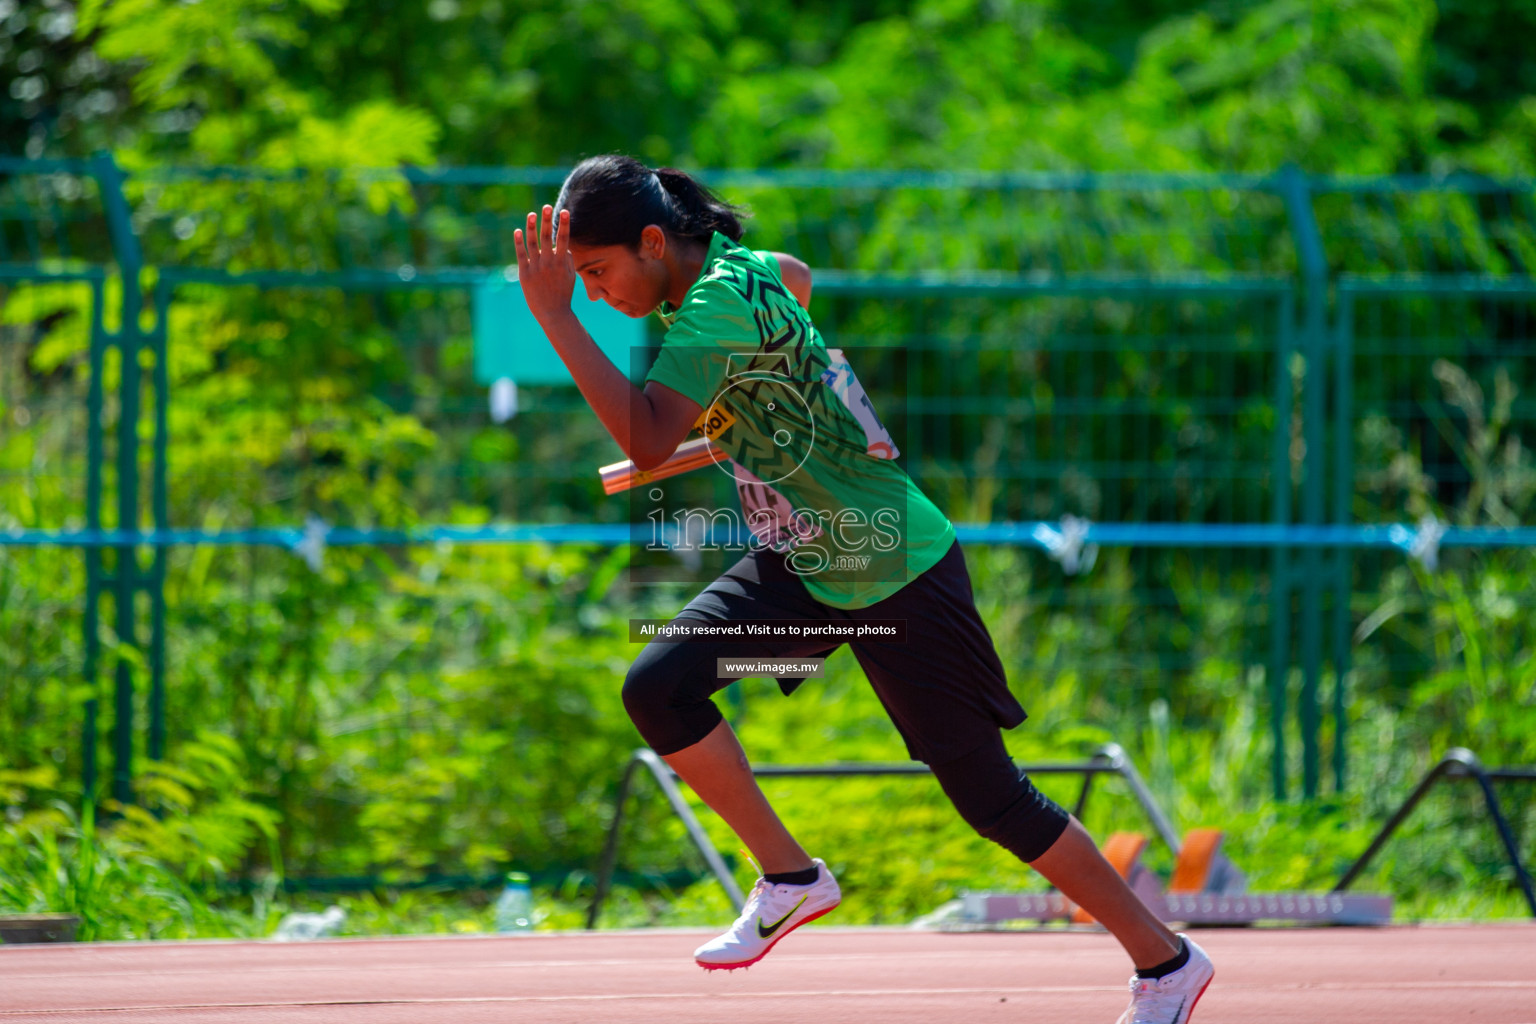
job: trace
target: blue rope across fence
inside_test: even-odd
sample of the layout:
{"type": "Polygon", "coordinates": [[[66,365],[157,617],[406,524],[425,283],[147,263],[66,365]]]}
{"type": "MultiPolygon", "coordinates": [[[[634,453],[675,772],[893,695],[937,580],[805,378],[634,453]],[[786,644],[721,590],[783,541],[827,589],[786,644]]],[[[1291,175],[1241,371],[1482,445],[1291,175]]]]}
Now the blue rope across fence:
{"type": "MultiPolygon", "coordinates": [[[[1118,547],[1198,547],[1397,550],[1423,558],[1437,548],[1536,548],[1536,528],[1447,527],[1432,519],[1420,524],[1334,525],[1096,523],[1069,519],[1060,522],[1030,521],[955,525],[961,543],[1028,547],[1059,555],[1070,545],[1118,547]]],[[[511,524],[472,526],[432,525],[400,529],[333,527],[314,521],[308,526],[215,531],[186,529],[138,531],[84,530],[0,530],[0,547],[67,547],[90,548],[263,545],[303,552],[306,544],[328,546],[399,546],[440,543],[528,543],[617,545],[644,542],[652,524],[511,524]]],[[[715,530],[691,541],[704,547],[745,546],[747,539],[740,532],[715,530]]],[[[679,547],[668,532],[666,547],[679,547]]]]}

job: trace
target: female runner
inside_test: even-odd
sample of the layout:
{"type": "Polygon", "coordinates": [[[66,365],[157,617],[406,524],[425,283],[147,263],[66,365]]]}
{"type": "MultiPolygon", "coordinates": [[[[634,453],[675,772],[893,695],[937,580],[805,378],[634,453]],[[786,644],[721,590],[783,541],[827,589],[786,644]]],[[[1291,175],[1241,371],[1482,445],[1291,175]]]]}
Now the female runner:
{"type": "MultiPolygon", "coordinates": [[[[1137,968],[1122,1024],[1185,1024],[1214,973],[1209,957],[1189,938],[1171,933],[1127,886],[1074,817],[1039,792],[1011,761],[1000,734],[1025,720],[973,600],[970,579],[951,524],[894,461],[898,453],[841,352],[826,347],[808,315],[812,275],[793,256],[745,249],[738,212],[682,171],[650,168],[626,156],[587,159],[568,175],[555,207],[546,206],[515,233],[520,285],[532,311],[600,421],[639,470],[657,467],[698,426],[729,454],[752,544],[749,552],[680,611],[682,621],[783,620],[856,631],[859,624],[906,622],[901,642],[866,637],[847,641],[914,759],[924,761],[966,822],[1034,868],[1117,937],[1137,968]],[[636,319],[656,312],[668,330],[642,390],[603,354],[570,309],[578,275],[591,296],[636,319]]],[[[694,953],[706,969],[735,969],[756,963],[789,931],[836,908],[841,892],[823,860],[811,858],[782,823],[758,786],[733,731],[710,698],[730,681],[716,678],[717,658],[804,658],[824,656],[846,641],[825,635],[748,644],[698,639],[650,642],[634,663],[622,688],[626,708],[647,743],[729,824],[753,854],[763,872],[734,925],[694,953]]]]}

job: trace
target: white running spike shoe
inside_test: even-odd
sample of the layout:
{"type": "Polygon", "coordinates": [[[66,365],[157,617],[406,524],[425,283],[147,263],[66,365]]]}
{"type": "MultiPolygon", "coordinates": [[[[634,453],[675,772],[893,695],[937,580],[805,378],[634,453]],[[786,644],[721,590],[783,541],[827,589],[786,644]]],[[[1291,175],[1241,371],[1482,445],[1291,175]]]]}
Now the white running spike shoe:
{"type": "Polygon", "coordinates": [[[708,970],[731,970],[748,967],[764,957],[780,939],[799,926],[826,914],[840,904],[841,894],[837,883],[821,859],[812,861],[818,870],[817,881],[808,885],[774,885],[760,877],[747,899],[741,914],[729,930],[698,948],[694,954],[697,964],[708,970]]]}
{"type": "Polygon", "coordinates": [[[1160,979],[1149,979],[1133,976],[1130,982],[1131,1002],[1117,1024],[1185,1024],[1213,977],[1215,968],[1204,950],[1182,933],[1178,936],[1187,945],[1190,956],[1184,967],[1160,979]]]}

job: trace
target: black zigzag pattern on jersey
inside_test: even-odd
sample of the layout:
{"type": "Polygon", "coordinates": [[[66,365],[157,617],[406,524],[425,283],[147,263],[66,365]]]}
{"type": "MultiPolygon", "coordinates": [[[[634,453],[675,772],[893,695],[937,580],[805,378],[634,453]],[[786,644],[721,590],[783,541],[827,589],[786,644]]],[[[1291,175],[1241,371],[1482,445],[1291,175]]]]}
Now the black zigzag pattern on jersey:
{"type": "MultiPolygon", "coordinates": [[[[779,476],[781,471],[778,464],[783,457],[782,451],[766,436],[760,436],[750,432],[743,432],[743,436],[739,438],[737,459],[757,476],[779,476]]],[[[753,379],[741,388],[751,407],[760,408],[773,396],[764,394],[770,383],[763,379],[753,379]]]]}
{"type": "Polygon", "coordinates": [[[752,309],[763,349],[767,351],[778,351],[789,346],[797,362],[803,358],[811,336],[806,326],[808,318],[792,293],[774,276],[764,272],[748,257],[749,251],[738,244],[732,244],[726,251],[721,262],[722,268],[729,271],[729,282],[743,297],[752,309]]]}
{"type": "MultiPolygon", "coordinates": [[[[847,411],[829,388],[815,386],[828,365],[823,350],[812,343],[815,333],[808,314],[778,278],[763,269],[748,249],[738,243],[728,243],[716,268],[720,279],[744,298],[751,308],[762,352],[786,353],[791,360],[795,387],[810,407],[813,419],[846,416],[847,411]]],[[[766,438],[762,446],[740,439],[742,450],[734,457],[755,474],[769,470],[781,454],[766,438]]],[[[835,460],[854,462],[863,456],[863,448],[843,450],[843,445],[825,445],[822,451],[835,460]]],[[[762,402],[765,380],[743,387],[744,396],[750,403],[762,402]]]]}
{"type": "Polygon", "coordinates": [[[726,258],[733,264],[732,269],[737,271],[744,296],[749,303],[755,304],[759,302],[766,306],[774,306],[786,300],[794,302],[794,298],[782,284],[770,275],[762,274],[746,256],[748,250],[738,245],[727,251],[726,258]]]}
{"type": "MultiPolygon", "coordinates": [[[[732,458],[758,477],[774,478],[782,475],[786,467],[781,464],[784,454],[770,438],[752,431],[736,430],[732,458]]],[[[753,408],[762,408],[766,397],[763,393],[770,382],[763,379],[753,379],[742,385],[739,390],[747,406],[753,408]]]]}

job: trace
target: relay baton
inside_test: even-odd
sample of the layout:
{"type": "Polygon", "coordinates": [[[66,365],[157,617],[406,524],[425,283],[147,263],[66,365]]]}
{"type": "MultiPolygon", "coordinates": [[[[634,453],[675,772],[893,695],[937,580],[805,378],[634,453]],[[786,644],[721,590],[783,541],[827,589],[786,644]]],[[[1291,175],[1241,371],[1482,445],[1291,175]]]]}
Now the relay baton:
{"type": "Polygon", "coordinates": [[[652,470],[640,471],[630,459],[601,467],[599,471],[605,493],[611,495],[639,486],[724,461],[728,458],[727,454],[708,438],[700,437],[680,445],[668,459],[652,470]]]}

